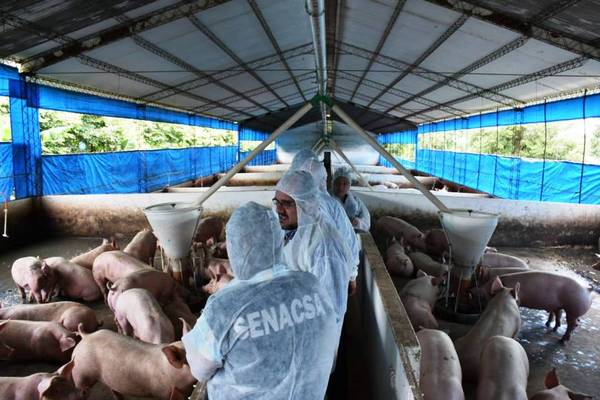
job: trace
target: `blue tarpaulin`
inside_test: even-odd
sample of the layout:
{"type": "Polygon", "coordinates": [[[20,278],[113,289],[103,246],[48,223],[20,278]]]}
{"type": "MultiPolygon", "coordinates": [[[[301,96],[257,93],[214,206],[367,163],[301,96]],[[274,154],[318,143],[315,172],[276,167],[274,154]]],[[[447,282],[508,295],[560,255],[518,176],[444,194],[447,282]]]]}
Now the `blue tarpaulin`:
{"type": "MultiPolygon", "coordinates": [[[[270,135],[269,133],[240,127],[238,134],[238,146],[241,146],[242,143],[247,141],[256,142],[262,142],[267,139],[270,135]]],[[[259,153],[248,165],[268,165],[276,163],[276,150],[270,150],[266,149],[259,153]]],[[[240,151],[240,160],[242,160],[252,151],[246,151],[244,152],[240,151]]]]}
{"type": "Polygon", "coordinates": [[[451,152],[435,150],[426,150],[418,149],[417,154],[417,169],[423,172],[503,198],[522,200],[536,200],[575,203],[600,204],[600,165],[583,165],[583,176],[582,180],[582,164],[564,161],[532,160],[515,157],[508,157],[483,154],[451,152]]]}
{"type": "Polygon", "coordinates": [[[0,143],[0,201],[8,200],[13,191],[13,187],[12,148],[12,143],[0,143]]]}
{"type": "Polygon", "coordinates": [[[229,146],[226,147],[212,147],[122,152],[43,156],[43,195],[64,194],[124,193],[146,192],[156,190],[166,186],[228,170],[236,163],[237,147],[229,146]]]}

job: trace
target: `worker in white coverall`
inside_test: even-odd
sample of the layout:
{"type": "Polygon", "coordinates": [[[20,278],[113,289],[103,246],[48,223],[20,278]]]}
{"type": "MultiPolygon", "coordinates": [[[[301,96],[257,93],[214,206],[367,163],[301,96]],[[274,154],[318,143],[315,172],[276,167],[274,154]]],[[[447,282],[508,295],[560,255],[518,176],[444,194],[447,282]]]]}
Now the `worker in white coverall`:
{"type": "Polygon", "coordinates": [[[346,245],[351,254],[350,262],[348,265],[350,277],[349,288],[350,296],[356,291],[356,279],[358,271],[360,248],[360,243],[342,205],[327,192],[326,183],[327,176],[326,171],[323,165],[311,150],[301,150],[294,158],[290,167],[289,171],[299,170],[309,172],[312,176],[317,187],[320,204],[321,209],[326,216],[329,217],[343,239],[342,243],[346,245]]]}
{"type": "Polygon", "coordinates": [[[337,344],[337,317],[330,298],[314,275],[306,272],[292,271],[280,263],[283,237],[278,220],[270,208],[250,202],[234,211],[226,227],[226,242],[230,261],[235,277],[229,284],[210,297],[194,328],[182,338],[192,374],[201,382],[207,382],[209,400],[257,399],[262,400],[295,399],[323,400],[333,360],[332,348],[337,344]]]}
{"type": "Polygon", "coordinates": [[[340,167],[335,172],[333,178],[333,193],[335,198],[342,204],[353,227],[365,231],[369,231],[371,222],[370,218],[370,214],[367,208],[361,199],[353,195],[350,191],[352,176],[351,171],[345,167],[340,167]]]}
{"type": "MultiPolygon", "coordinates": [[[[323,214],[319,205],[318,193],[311,175],[305,171],[293,171],[285,174],[276,186],[276,193],[273,202],[281,226],[284,232],[283,262],[292,269],[309,272],[315,275],[332,300],[337,319],[337,338],[339,339],[347,306],[349,275],[348,264],[350,255],[339,234],[328,218],[323,214]]],[[[337,351],[337,344],[333,350],[337,351]]]]}

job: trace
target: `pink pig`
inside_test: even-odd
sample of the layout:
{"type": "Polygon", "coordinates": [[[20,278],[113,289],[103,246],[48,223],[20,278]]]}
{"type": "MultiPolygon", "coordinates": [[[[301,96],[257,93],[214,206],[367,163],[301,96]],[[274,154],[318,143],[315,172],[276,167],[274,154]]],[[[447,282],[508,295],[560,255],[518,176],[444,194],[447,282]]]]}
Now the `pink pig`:
{"type": "Polygon", "coordinates": [[[222,218],[217,216],[209,216],[211,217],[202,218],[199,222],[194,237],[193,242],[206,243],[210,238],[214,242],[218,242],[222,235],[225,227],[225,224],[222,218]]]}
{"type": "Polygon", "coordinates": [[[385,264],[388,270],[392,274],[410,278],[414,272],[414,267],[410,258],[406,254],[403,244],[405,239],[401,238],[400,242],[396,241],[395,236],[387,249],[385,264]]]}
{"type": "Polygon", "coordinates": [[[25,289],[29,289],[29,303],[34,297],[37,303],[44,303],[49,301],[55,288],[56,278],[54,273],[45,262],[36,257],[24,257],[16,260],[11,267],[11,275],[21,295],[22,302],[25,302],[26,296],[25,289]]]}
{"type": "Polygon", "coordinates": [[[109,286],[108,305],[114,310],[120,295],[127,290],[134,288],[143,288],[149,291],[160,304],[167,304],[175,298],[179,296],[180,290],[176,282],[171,276],[164,272],[152,269],[143,269],[129,274],[125,277],[118,280],[109,286]]]}
{"type": "Polygon", "coordinates": [[[132,273],[140,270],[151,269],[149,265],[122,251],[110,251],[102,254],[95,260],[92,271],[94,280],[100,289],[106,302],[108,292],[107,283],[112,283],[132,273]]]}
{"type": "Polygon", "coordinates": [[[521,317],[517,301],[520,287],[519,282],[515,285],[514,289],[510,289],[503,286],[499,278],[495,278],[491,290],[493,296],[488,304],[475,324],[467,334],[455,341],[455,346],[460,359],[463,375],[463,379],[468,382],[476,382],[480,368],[480,354],[488,338],[498,335],[515,338],[521,326],[521,317]]]}
{"type": "MultiPolygon", "coordinates": [[[[181,342],[175,342],[165,345],[150,344],[106,330],[100,330],[92,334],[80,333],[83,338],[73,353],[72,360],[76,363],[73,372],[73,379],[76,387],[87,393],[99,380],[107,386],[118,396],[150,397],[162,400],[184,400],[189,396],[196,381],[193,377],[186,359],[186,352],[181,342]]],[[[189,327],[185,326],[184,332],[187,332],[189,327]]]]}
{"type": "Polygon", "coordinates": [[[12,360],[33,360],[57,362],[64,362],[68,361],[72,349],[76,344],[76,334],[67,330],[57,322],[22,321],[14,320],[0,322],[0,326],[5,325],[0,332],[0,342],[13,349],[12,353],[9,358],[12,360]]]}
{"type": "Polygon", "coordinates": [[[480,366],[478,384],[476,394],[476,400],[527,400],[527,395],[526,391],[529,372],[529,363],[527,355],[522,346],[514,339],[502,336],[493,336],[486,341],[482,350],[480,358],[480,366]]]}
{"type": "Polygon", "coordinates": [[[172,324],[169,319],[165,314],[156,300],[146,289],[134,288],[123,292],[119,297],[115,309],[115,318],[120,333],[137,338],[145,342],[157,344],[164,343],[169,343],[174,341],[174,329],[172,324]]]}
{"type": "Polygon", "coordinates": [[[464,395],[462,385],[462,374],[458,356],[451,339],[447,334],[442,331],[434,329],[423,329],[416,333],[421,349],[420,372],[420,386],[424,399],[431,400],[464,400],[464,395]]]}
{"type": "Polygon", "coordinates": [[[54,373],[39,373],[24,377],[0,377],[0,397],[4,400],[30,400],[34,399],[45,400],[84,400],[85,398],[81,392],[74,386],[71,374],[75,363],[72,361],[63,366],[54,373]]]}
{"type": "Polygon", "coordinates": [[[77,264],[85,268],[92,270],[94,260],[101,254],[105,252],[110,251],[118,250],[119,248],[114,238],[110,242],[108,239],[104,239],[101,245],[75,257],[70,260],[70,262],[77,264]]]}
{"type": "Polygon", "coordinates": [[[152,266],[157,246],[157,239],[150,229],[144,229],[136,234],[126,247],[124,248],[123,252],[132,256],[141,261],[152,266]]]}
{"type": "Polygon", "coordinates": [[[528,400],[580,400],[593,399],[593,396],[574,392],[560,383],[555,367],[545,376],[545,385],[546,389],[536,393],[528,400]]]}
{"type": "Polygon", "coordinates": [[[57,321],[69,331],[76,332],[79,324],[82,324],[86,332],[93,332],[101,325],[94,310],[80,303],[67,301],[36,305],[18,305],[6,308],[0,308],[0,319],[26,320],[33,321],[57,321]]]}
{"type": "Polygon", "coordinates": [[[384,216],[379,219],[373,228],[374,234],[377,241],[382,241],[385,243],[393,237],[399,238],[403,237],[407,245],[420,250],[425,250],[425,235],[418,229],[402,219],[388,216],[384,216]]]}
{"type": "Polygon", "coordinates": [[[438,324],[432,313],[432,309],[436,302],[439,291],[439,284],[443,281],[442,278],[433,277],[428,275],[422,271],[417,271],[417,278],[408,282],[400,292],[400,298],[404,306],[415,331],[421,329],[421,327],[434,329],[438,328],[438,324]]]}
{"type": "Polygon", "coordinates": [[[55,273],[57,278],[57,285],[61,295],[74,299],[80,299],[86,301],[94,301],[100,299],[102,295],[100,290],[96,284],[93,277],[92,271],[69,261],[61,257],[51,257],[44,260],[55,273]]]}

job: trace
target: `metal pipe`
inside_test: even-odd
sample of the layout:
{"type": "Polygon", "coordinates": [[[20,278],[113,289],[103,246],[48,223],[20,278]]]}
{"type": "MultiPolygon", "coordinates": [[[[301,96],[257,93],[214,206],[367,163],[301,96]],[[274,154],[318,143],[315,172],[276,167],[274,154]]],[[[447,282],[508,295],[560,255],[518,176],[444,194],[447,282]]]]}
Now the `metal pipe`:
{"type": "Polygon", "coordinates": [[[287,130],[313,107],[309,101],[279,127],[266,139],[241,161],[237,164],[215,183],[209,188],[209,190],[202,194],[198,201],[194,203],[194,206],[200,206],[221,187],[227,183],[229,179],[243,168],[262,151],[278,137],[287,130]]]}
{"type": "Polygon", "coordinates": [[[319,138],[312,147],[311,150],[316,153],[316,150],[321,148],[321,146],[323,143],[323,139],[321,138],[319,138]]]}
{"type": "Polygon", "coordinates": [[[338,106],[334,105],[332,109],[345,123],[351,127],[369,144],[385,158],[402,174],[430,201],[441,211],[449,213],[452,212],[419,181],[405,168],[384,148],[366,132],[349,116],[338,106]]]}
{"type": "MultiPolygon", "coordinates": [[[[306,11],[310,17],[311,31],[316,63],[318,90],[321,95],[327,95],[327,70],[326,47],[325,11],[325,0],[305,0],[306,11]]],[[[325,103],[321,102],[320,107],[322,122],[323,136],[327,137],[327,107],[325,103]]]]}
{"type": "Polygon", "coordinates": [[[343,152],[339,145],[331,138],[330,137],[329,142],[337,153],[343,158],[346,163],[348,163],[353,170],[357,175],[362,184],[372,190],[372,188],[368,182],[362,175],[355,166],[343,152]]]}

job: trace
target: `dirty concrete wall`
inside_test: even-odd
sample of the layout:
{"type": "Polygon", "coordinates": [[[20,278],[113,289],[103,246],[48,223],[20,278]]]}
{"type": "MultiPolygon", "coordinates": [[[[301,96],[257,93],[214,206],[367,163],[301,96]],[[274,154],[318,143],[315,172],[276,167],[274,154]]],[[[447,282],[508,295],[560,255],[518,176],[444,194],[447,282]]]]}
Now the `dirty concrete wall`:
{"type": "MultiPolygon", "coordinates": [[[[501,214],[498,226],[490,242],[491,246],[535,247],[557,245],[596,245],[600,234],[600,207],[592,205],[581,205],[562,203],[523,201],[492,198],[482,198],[468,194],[435,192],[442,202],[450,208],[470,209],[501,214]]],[[[423,230],[433,227],[440,227],[436,208],[420,194],[414,191],[399,193],[381,191],[373,192],[363,188],[357,188],[353,191],[363,200],[371,212],[373,220],[385,215],[401,217],[423,230]]]]}
{"type": "MultiPolygon", "coordinates": [[[[39,222],[39,208],[40,198],[31,198],[8,202],[7,232],[8,238],[0,236],[0,251],[3,251],[31,240],[35,240],[39,238],[43,235],[43,231],[39,222]]],[[[5,218],[4,208],[0,209],[0,235],[2,235],[4,226],[5,218]]]]}
{"type": "MultiPolygon", "coordinates": [[[[142,209],[154,204],[173,202],[195,202],[199,196],[198,191],[208,190],[203,188],[177,188],[184,193],[119,194],[95,195],[48,196],[43,198],[41,223],[49,233],[58,235],[77,236],[100,236],[107,237],[118,233],[128,236],[148,226],[147,222],[142,209]]],[[[203,215],[219,215],[228,218],[232,211],[240,205],[251,200],[270,207],[274,192],[258,188],[222,188],[206,202],[204,206],[203,215]]]]}

